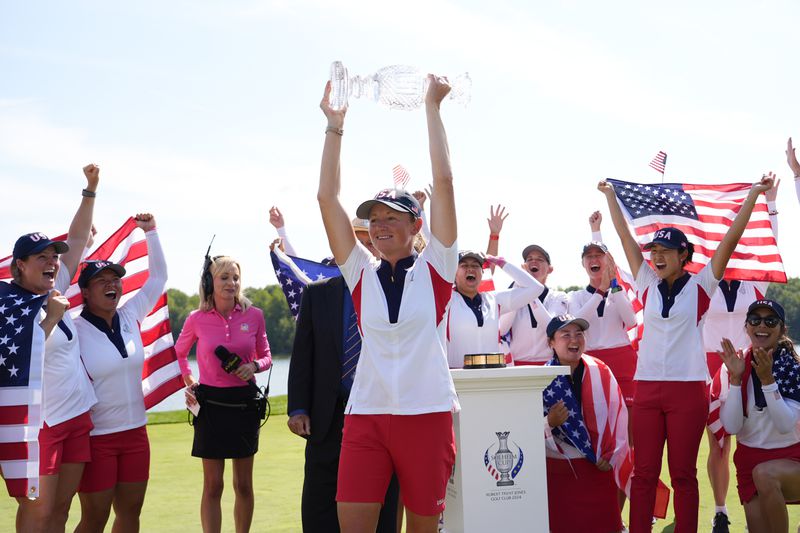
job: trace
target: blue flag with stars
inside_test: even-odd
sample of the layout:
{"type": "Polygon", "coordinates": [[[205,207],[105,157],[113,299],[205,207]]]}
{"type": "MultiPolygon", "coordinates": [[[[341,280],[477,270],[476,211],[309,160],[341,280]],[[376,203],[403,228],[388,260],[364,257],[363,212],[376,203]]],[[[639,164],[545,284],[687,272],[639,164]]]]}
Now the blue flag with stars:
{"type": "Polygon", "coordinates": [[[614,184],[614,190],[618,199],[626,208],[632,219],[650,216],[659,216],[672,215],[679,216],[698,221],[698,216],[694,202],[690,194],[686,192],[681,184],[675,183],[669,183],[660,185],[631,183],[609,178],[608,182],[614,184]]]}
{"type": "MultiPolygon", "coordinates": [[[[560,401],[563,402],[569,413],[566,421],[561,425],[551,430],[554,438],[570,444],[580,451],[590,462],[597,463],[597,459],[591,443],[591,439],[583,418],[582,409],[572,391],[570,382],[567,376],[558,375],[543,392],[544,417],[548,415],[549,409],[560,401]]],[[[555,354],[552,359],[546,363],[546,366],[557,366],[561,364],[555,354]]]]}
{"type": "Polygon", "coordinates": [[[10,283],[0,282],[0,388],[11,387],[27,387],[29,383],[33,334],[33,327],[39,311],[47,295],[36,295],[20,289],[10,283]]]}
{"type": "Polygon", "coordinates": [[[277,248],[269,254],[278,280],[286,298],[292,316],[296,319],[299,311],[302,294],[304,289],[309,283],[322,280],[341,275],[338,267],[286,255],[277,248]]]}

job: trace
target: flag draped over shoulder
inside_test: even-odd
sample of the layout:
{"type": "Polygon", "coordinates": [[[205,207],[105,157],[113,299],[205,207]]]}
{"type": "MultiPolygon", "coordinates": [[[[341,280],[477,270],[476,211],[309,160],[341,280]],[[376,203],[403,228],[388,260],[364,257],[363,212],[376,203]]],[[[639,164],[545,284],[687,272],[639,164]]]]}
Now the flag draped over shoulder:
{"type": "Polygon", "coordinates": [[[38,434],[42,419],[42,381],[45,340],[44,331],[37,326],[40,310],[47,296],[24,294],[13,285],[5,282],[0,282],[0,465],[9,493],[13,495],[24,495],[31,498],[38,498],[39,455],[38,434]]]}
{"type": "MultiPolygon", "coordinates": [[[[694,261],[686,266],[687,270],[695,274],[708,263],[749,193],[752,184],[741,183],[717,185],[703,185],[672,183],[662,184],[640,184],[611,179],[607,181],[613,184],[616,197],[628,222],[632,225],[638,242],[643,245],[652,240],[652,235],[659,229],[670,226],[678,228],[686,234],[694,245],[694,261]]],[[[730,280],[763,281],[785,283],[787,279],[772,228],[764,195],[760,195],[744,233],[730,259],[724,277],[730,280]]]]}
{"type": "Polygon", "coordinates": [[[297,319],[300,307],[302,292],[308,284],[314,281],[319,281],[341,275],[338,267],[287,255],[276,246],[274,250],[270,252],[270,258],[278,280],[285,296],[292,316],[297,319]]]}
{"type": "MultiPolygon", "coordinates": [[[[567,376],[557,376],[544,391],[543,398],[545,417],[551,406],[562,400],[569,412],[568,420],[557,428],[552,429],[546,436],[546,445],[553,450],[563,454],[559,441],[567,442],[577,449],[586,459],[595,464],[601,459],[611,464],[616,485],[629,496],[633,471],[633,453],[628,442],[628,414],[621,391],[610,369],[601,360],[583,354],[584,371],[581,386],[581,405],[577,403],[567,376]]],[[[669,489],[659,481],[654,515],[660,518],[665,517],[669,496],[669,489]]],[[[555,355],[546,365],[551,366],[560,364],[555,355]]]]}

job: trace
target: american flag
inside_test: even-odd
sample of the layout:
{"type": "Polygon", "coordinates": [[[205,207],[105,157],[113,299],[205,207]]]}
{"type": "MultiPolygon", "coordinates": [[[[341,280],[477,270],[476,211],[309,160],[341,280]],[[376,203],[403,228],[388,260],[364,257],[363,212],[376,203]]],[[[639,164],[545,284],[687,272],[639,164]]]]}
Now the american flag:
{"type": "MultiPolygon", "coordinates": [[[[705,185],[670,183],[666,184],[640,184],[611,179],[607,181],[613,184],[616,197],[628,221],[634,228],[637,239],[642,246],[652,239],[652,235],[659,229],[670,226],[680,229],[691,239],[695,248],[693,262],[687,265],[687,270],[695,274],[710,260],[751,189],[751,184],[744,183],[715,185],[705,185]]],[[[730,259],[724,278],[731,280],[764,281],[785,283],[787,279],[772,228],[764,195],[760,195],[744,233],[730,259]]]]}
{"type": "Polygon", "coordinates": [[[277,277],[286,298],[292,316],[296,319],[299,311],[303,290],[309,283],[341,275],[338,267],[300,258],[288,256],[277,247],[269,254],[277,277]]]}
{"type": "Polygon", "coordinates": [[[45,339],[43,330],[35,326],[46,295],[35,296],[24,294],[9,283],[0,282],[0,379],[0,465],[10,496],[38,497],[39,454],[38,432],[41,422],[42,380],[45,339]]]}
{"type": "MultiPolygon", "coordinates": [[[[149,409],[184,386],[173,346],[166,292],[140,325],[145,355],[142,379],[145,407],[149,409]]],[[[121,305],[138,292],[148,278],[147,247],[144,234],[136,225],[133,217],[129,219],[103,243],[87,254],[86,260],[109,260],[125,266],[127,272],[123,280],[123,296],[120,300],[121,305]]],[[[65,295],[70,301],[70,314],[74,317],[80,314],[83,302],[77,283],[77,271],[65,295]]],[[[30,416],[25,424],[26,440],[35,444],[40,424],[38,404],[35,418],[30,416]]],[[[12,260],[10,256],[0,260],[0,281],[7,281],[11,279],[9,266],[12,260]]],[[[27,394],[40,403],[41,382],[40,378],[29,383],[27,394]]],[[[13,395],[6,396],[5,390],[0,405],[6,406],[17,405],[16,410],[24,409],[24,404],[13,404],[13,395]]],[[[38,448],[34,454],[37,462],[35,473],[38,473],[38,448]]],[[[33,464],[29,462],[28,471],[32,472],[33,464]]],[[[60,236],[55,240],[64,240],[67,236],[60,236]]]]}
{"type": "Polygon", "coordinates": [[[724,439],[728,434],[724,428],[720,418],[720,412],[722,404],[727,398],[729,390],[729,384],[727,367],[723,364],[713,377],[710,389],[709,400],[709,415],[707,421],[707,426],[712,433],[715,441],[721,451],[724,445],[724,439]]]}
{"type": "Polygon", "coordinates": [[[393,180],[396,188],[401,189],[405,189],[410,179],[410,175],[406,169],[402,166],[398,164],[392,168],[393,180]]]}
{"type": "Polygon", "coordinates": [[[667,155],[664,151],[659,151],[649,164],[650,167],[663,174],[664,174],[667,160],[667,155]]]}

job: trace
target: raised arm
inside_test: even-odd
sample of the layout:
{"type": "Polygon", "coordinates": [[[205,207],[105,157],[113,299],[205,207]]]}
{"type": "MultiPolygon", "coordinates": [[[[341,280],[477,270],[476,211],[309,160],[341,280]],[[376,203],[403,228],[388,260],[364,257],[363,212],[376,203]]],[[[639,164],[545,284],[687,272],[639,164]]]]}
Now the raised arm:
{"type": "Polygon", "coordinates": [[[325,86],[324,94],[320,106],[327,119],[327,125],[321,165],[320,179],[317,197],[329,244],[337,263],[341,265],[345,263],[356,244],[356,239],[348,216],[340,201],[339,195],[341,186],[340,173],[340,157],[344,120],[347,108],[335,110],[330,107],[330,81],[325,86]]]}
{"type": "Polygon", "coordinates": [[[270,224],[274,226],[281,240],[282,249],[284,250],[286,254],[296,257],[298,257],[290,242],[286,231],[284,218],[281,212],[277,206],[272,206],[269,211],[269,218],[270,224]]]}
{"type": "Polygon", "coordinates": [[[776,202],[781,179],[776,179],[774,186],[772,188],[765,192],[767,203],[768,213],[774,236],[778,240],[778,232],[779,228],[778,223],[778,212],[776,202]]]}
{"type": "Polygon", "coordinates": [[[144,231],[148,250],[148,266],[149,276],[139,292],[124,305],[132,306],[140,323],[156,304],[163,294],[168,277],[166,261],[156,228],[156,222],[154,216],[149,213],[139,213],[134,217],[137,227],[144,231]]]}
{"type": "Polygon", "coordinates": [[[602,180],[598,185],[598,189],[605,195],[614,227],[619,237],[634,278],[636,278],[639,270],[644,260],[641,250],[638,243],[633,236],[628,226],[623,213],[617,201],[612,184],[602,180]]]}
{"type": "Polygon", "coordinates": [[[770,172],[762,177],[760,181],[754,184],[733,222],[720,243],[710,261],[713,271],[714,277],[719,280],[723,278],[728,262],[735,248],[741,237],[748,222],[757,199],[759,195],[773,187],[775,179],[774,174],[770,172]]]}
{"type": "Polygon", "coordinates": [[[87,185],[83,192],[80,205],[71,223],[67,237],[68,251],[61,256],[61,261],[68,270],[71,279],[75,275],[91,233],[93,212],[95,201],[95,195],[99,181],[99,167],[93,164],[84,167],[83,171],[87,181],[87,185]]]}
{"type": "MultiPolygon", "coordinates": [[[[490,205],[490,217],[486,219],[489,227],[489,238],[487,246],[487,255],[492,256],[497,256],[499,251],[499,240],[505,219],[508,217],[504,206],[499,204],[495,207],[490,205]]],[[[494,272],[494,264],[491,265],[492,272],[494,272]]]]}
{"type": "Polygon", "coordinates": [[[786,155],[788,164],[793,174],[794,178],[797,197],[800,203],[800,163],[797,159],[794,146],[793,148],[791,136],[788,140],[786,155]]]}
{"type": "Polygon", "coordinates": [[[590,215],[589,220],[590,227],[591,231],[591,241],[598,242],[602,242],[601,223],[602,225],[602,215],[599,211],[595,211],[590,215]]]}
{"type": "Polygon", "coordinates": [[[451,87],[445,78],[428,75],[429,84],[426,96],[426,113],[429,141],[429,148],[432,170],[434,194],[431,199],[431,211],[430,216],[431,232],[434,237],[446,247],[452,246],[457,236],[457,226],[452,174],[450,163],[449,149],[443,123],[440,114],[440,106],[443,99],[450,91],[451,87]]]}

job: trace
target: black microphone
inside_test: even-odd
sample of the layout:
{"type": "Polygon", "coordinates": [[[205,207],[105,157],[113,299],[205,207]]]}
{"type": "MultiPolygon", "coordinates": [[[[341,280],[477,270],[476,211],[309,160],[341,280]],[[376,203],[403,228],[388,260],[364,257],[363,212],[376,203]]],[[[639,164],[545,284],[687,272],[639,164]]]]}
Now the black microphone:
{"type": "MultiPolygon", "coordinates": [[[[242,361],[241,357],[234,353],[229,351],[224,345],[219,345],[215,348],[214,353],[221,362],[221,366],[224,371],[229,374],[233,373],[241,365],[242,361]]],[[[255,379],[253,378],[247,381],[260,395],[262,392],[258,387],[255,379]]]]}

